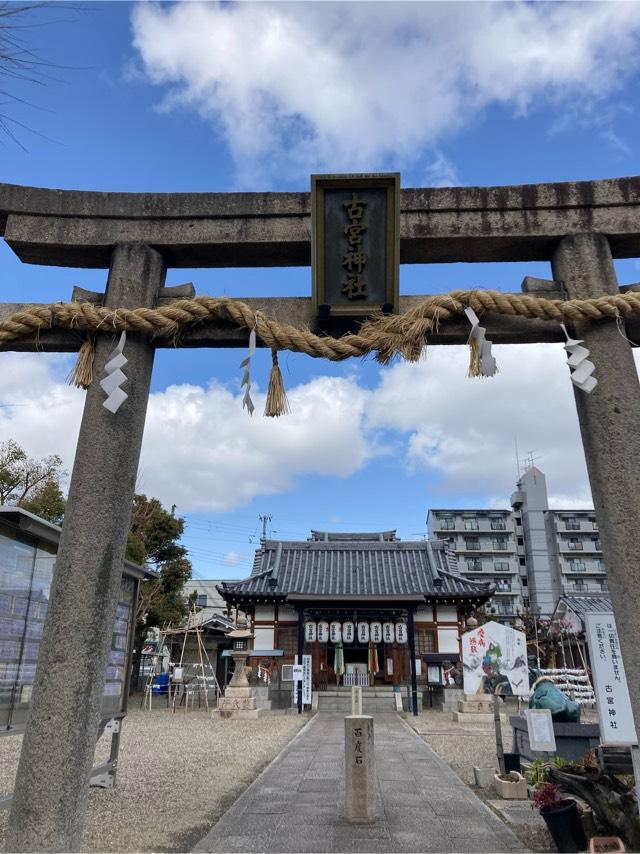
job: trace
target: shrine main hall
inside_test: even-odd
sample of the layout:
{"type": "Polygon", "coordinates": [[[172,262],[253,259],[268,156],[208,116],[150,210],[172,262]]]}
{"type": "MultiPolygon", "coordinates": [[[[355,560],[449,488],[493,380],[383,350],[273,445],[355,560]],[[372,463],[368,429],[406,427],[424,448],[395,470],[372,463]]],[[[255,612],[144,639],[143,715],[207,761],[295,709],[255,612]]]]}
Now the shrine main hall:
{"type": "Polygon", "coordinates": [[[417,712],[417,693],[430,685],[443,685],[443,663],[458,661],[465,616],[488,601],[494,591],[493,585],[467,581],[457,574],[457,557],[440,541],[401,541],[394,530],[370,533],[332,533],[312,530],[308,541],[262,540],[249,578],[221,583],[217,588],[229,606],[237,607],[251,617],[254,635],[253,662],[262,661],[267,668],[303,660],[302,655],[311,655],[313,691],[321,691],[343,685],[370,687],[378,685],[410,686],[412,711],[417,712]]]}

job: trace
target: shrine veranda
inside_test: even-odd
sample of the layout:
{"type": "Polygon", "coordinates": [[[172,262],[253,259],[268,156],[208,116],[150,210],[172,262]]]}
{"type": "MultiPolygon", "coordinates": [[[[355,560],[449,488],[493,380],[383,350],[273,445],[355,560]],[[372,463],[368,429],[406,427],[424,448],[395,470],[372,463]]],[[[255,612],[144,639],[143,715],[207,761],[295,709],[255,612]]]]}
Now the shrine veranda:
{"type": "MultiPolygon", "coordinates": [[[[128,331],[125,350],[127,398],[115,414],[104,408],[105,394],[97,381],[88,388],[33,696],[33,705],[18,769],[8,840],[10,850],[77,850],[81,841],[106,662],[114,619],[156,347],[248,347],[248,329],[219,317],[190,325],[173,338],[128,331]]],[[[186,294],[164,287],[167,268],[308,266],[311,262],[311,210],[309,193],[130,194],[51,190],[0,184],[0,233],[23,263],[108,270],[104,294],[75,294],[110,310],[156,308],[186,294]]],[[[528,294],[560,300],[583,300],[634,293],[636,285],[619,288],[612,259],[640,256],[640,177],[587,182],[480,188],[424,188],[399,190],[399,263],[550,261],[550,281],[524,280],[528,294]]],[[[640,453],[640,389],[630,346],[612,316],[574,322],[570,331],[589,350],[598,384],[590,395],[574,387],[577,412],[636,724],[640,729],[640,653],[636,641],[640,596],[640,579],[636,570],[640,507],[637,470],[640,453]]],[[[320,313],[310,297],[244,300],[265,317],[338,338],[358,327],[353,318],[320,313]]],[[[564,342],[566,336],[557,321],[486,311],[480,319],[488,340],[497,343],[564,342]]],[[[75,328],[39,329],[2,345],[4,350],[70,352],[79,350],[86,337],[75,328]]],[[[429,332],[429,344],[465,344],[469,337],[469,320],[459,315],[445,318],[429,332]]],[[[97,330],[93,360],[94,376],[101,377],[114,348],[113,334],[97,330]]],[[[34,307],[5,303],[0,306],[0,322],[34,307]]],[[[637,315],[626,317],[626,338],[640,341],[640,321],[637,315]]],[[[401,295],[395,308],[400,317],[422,300],[401,295]]],[[[51,293],[51,302],[70,299],[70,294],[51,293]]],[[[357,297],[362,288],[356,281],[349,292],[357,297]]],[[[543,401],[545,378],[539,377],[543,401]]]]}

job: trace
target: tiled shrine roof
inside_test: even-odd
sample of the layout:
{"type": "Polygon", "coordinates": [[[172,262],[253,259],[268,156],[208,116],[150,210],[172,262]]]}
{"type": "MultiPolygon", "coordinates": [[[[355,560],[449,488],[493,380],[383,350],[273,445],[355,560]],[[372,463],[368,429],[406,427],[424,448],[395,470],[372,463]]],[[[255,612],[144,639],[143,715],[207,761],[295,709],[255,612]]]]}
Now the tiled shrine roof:
{"type": "Polygon", "coordinates": [[[464,600],[487,601],[494,589],[492,585],[468,581],[457,575],[456,556],[439,541],[401,541],[395,538],[395,531],[378,534],[354,534],[352,540],[337,539],[345,535],[326,535],[312,531],[314,538],[308,541],[287,541],[265,540],[256,554],[251,577],[235,582],[224,582],[217,587],[222,596],[229,602],[268,600],[293,602],[311,599],[335,600],[346,599],[388,599],[421,602],[428,600],[464,600]]]}

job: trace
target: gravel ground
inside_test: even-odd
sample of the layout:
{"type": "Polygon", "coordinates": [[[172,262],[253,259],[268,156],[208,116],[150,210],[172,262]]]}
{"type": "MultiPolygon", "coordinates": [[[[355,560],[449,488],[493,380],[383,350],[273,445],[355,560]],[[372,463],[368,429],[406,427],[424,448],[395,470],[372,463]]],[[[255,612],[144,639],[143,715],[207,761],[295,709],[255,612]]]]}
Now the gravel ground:
{"type": "MultiPolygon", "coordinates": [[[[493,791],[475,787],[474,780],[473,767],[497,767],[495,733],[493,724],[462,724],[452,721],[452,714],[433,710],[425,710],[416,718],[408,716],[407,720],[431,748],[443,758],[460,778],[485,802],[497,797],[493,791]]],[[[556,850],[546,828],[532,823],[520,825],[509,825],[513,831],[531,851],[542,852],[552,852],[556,850]]],[[[509,725],[502,723],[504,749],[511,750],[511,730],[509,725]]]]}
{"type": "MultiPolygon", "coordinates": [[[[266,714],[255,721],[223,721],[199,711],[171,713],[164,708],[150,712],[131,711],[123,725],[117,786],[111,790],[91,788],[89,800],[89,813],[84,849],[89,852],[168,851],[187,851],[196,843],[299,730],[306,720],[295,715],[266,714]]],[[[0,738],[0,795],[11,794],[20,751],[21,736],[0,738]]],[[[0,809],[0,849],[4,850],[4,840],[8,811],[0,809]]],[[[105,755],[106,746],[103,738],[97,749],[97,760],[105,755]]]]}

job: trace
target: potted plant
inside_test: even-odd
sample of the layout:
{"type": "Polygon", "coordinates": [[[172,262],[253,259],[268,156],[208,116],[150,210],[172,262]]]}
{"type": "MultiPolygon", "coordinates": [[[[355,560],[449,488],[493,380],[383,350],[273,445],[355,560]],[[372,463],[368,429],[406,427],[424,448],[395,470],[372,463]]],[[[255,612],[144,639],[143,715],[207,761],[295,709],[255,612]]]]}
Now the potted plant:
{"type": "Polygon", "coordinates": [[[495,773],[494,778],[495,788],[498,795],[504,799],[527,799],[528,792],[527,783],[522,774],[516,771],[511,771],[504,774],[495,773]]]}
{"type": "Polygon", "coordinates": [[[567,798],[560,798],[560,787],[554,783],[546,782],[537,786],[533,795],[533,805],[538,808],[543,818],[559,852],[577,852],[584,851],[587,847],[587,840],[585,836],[579,812],[575,800],[567,798]]]}

